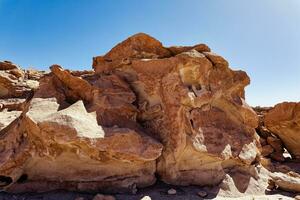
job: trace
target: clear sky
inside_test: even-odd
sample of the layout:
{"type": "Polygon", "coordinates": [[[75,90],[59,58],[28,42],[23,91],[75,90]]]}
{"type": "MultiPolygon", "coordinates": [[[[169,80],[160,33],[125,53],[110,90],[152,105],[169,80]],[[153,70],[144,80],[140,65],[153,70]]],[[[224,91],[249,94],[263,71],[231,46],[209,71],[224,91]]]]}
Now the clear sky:
{"type": "Polygon", "coordinates": [[[0,0],[0,60],[10,60],[26,68],[31,67],[43,70],[47,69],[52,64],[56,63],[70,69],[90,69],[93,56],[104,54],[116,44],[129,36],[138,32],[145,32],[160,40],[165,46],[176,45],[192,45],[198,43],[207,43],[213,51],[223,56],[229,61],[232,68],[245,70],[251,78],[251,84],[246,89],[246,100],[251,105],[271,105],[283,101],[300,101],[300,0],[161,0],[47,0],[0,0]]]}

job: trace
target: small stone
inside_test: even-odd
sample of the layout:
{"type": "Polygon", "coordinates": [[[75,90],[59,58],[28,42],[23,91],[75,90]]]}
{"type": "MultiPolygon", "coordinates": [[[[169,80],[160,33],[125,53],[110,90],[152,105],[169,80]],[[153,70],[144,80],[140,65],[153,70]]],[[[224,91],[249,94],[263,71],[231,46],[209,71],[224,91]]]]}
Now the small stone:
{"type": "Polygon", "coordinates": [[[151,200],[151,197],[149,196],[145,196],[140,200],[151,200]]]}
{"type": "Polygon", "coordinates": [[[104,200],[116,200],[114,196],[108,195],[107,194],[104,198],[104,200]]]}
{"type": "Polygon", "coordinates": [[[98,195],[94,196],[93,200],[104,200],[104,198],[105,196],[101,194],[96,194],[98,195]]]}
{"type": "Polygon", "coordinates": [[[283,152],[283,148],[281,140],[277,138],[269,136],[267,139],[267,143],[271,145],[275,150],[275,151],[279,152],[283,152]]]}
{"type": "Polygon", "coordinates": [[[207,192],[203,191],[200,191],[196,194],[198,194],[198,196],[202,197],[206,197],[207,196],[207,192]]]}
{"type": "Polygon", "coordinates": [[[138,190],[136,186],[136,185],[135,183],[132,187],[132,191],[131,189],[132,193],[132,194],[136,194],[138,190]]]}
{"type": "Polygon", "coordinates": [[[168,194],[170,195],[174,195],[178,192],[174,189],[172,188],[168,190],[168,194]]]}
{"type": "Polygon", "coordinates": [[[267,189],[271,191],[272,190],[276,189],[276,185],[274,181],[270,180],[268,180],[268,185],[267,189]]]}
{"type": "Polygon", "coordinates": [[[297,195],[293,198],[296,200],[300,200],[300,195],[297,195]]]}
{"type": "Polygon", "coordinates": [[[73,200],[85,200],[85,198],[83,197],[78,197],[73,200]]]}
{"type": "Polygon", "coordinates": [[[110,195],[106,195],[98,194],[92,199],[95,200],[115,200],[115,197],[114,197],[110,195]]]}
{"type": "Polygon", "coordinates": [[[262,156],[267,156],[274,152],[274,150],[272,146],[270,145],[266,145],[262,147],[262,151],[261,152],[262,156]]]}
{"type": "Polygon", "coordinates": [[[263,146],[267,145],[267,140],[262,137],[260,137],[259,140],[260,144],[263,146]]]}
{"type": "Polygon", "coordinates": [[[285,159],[282,152],[274,152],[270,154],[270,158],[279,162],[284,162],[285,160],[285,159]]]}

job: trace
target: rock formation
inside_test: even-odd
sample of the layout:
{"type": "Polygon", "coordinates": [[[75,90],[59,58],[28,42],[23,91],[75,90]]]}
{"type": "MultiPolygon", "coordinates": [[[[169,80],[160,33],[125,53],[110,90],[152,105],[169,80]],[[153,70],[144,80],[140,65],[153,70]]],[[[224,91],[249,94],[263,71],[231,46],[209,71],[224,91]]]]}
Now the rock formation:
{"type": "Polygon", "coordinates": [[[229,64],[224,58],[214,53],[205,45],[164,47],[159,41],[145,34],[139,33],[120,43],[105,55],[92,58],[94,71],[74,71],[64,70],[60,65],[52,65],[49,73],[22,70],[17,66],[9,62],[0,62],[0,186],[2,190],[17,192],[63,189],[81,191],[96,191],[100,190],[112,192],[135,191],[137,187],[145,187],[155,183],[156,177],[169,184],[184,185],[219,186],[223,191],[232,192],[236,194],[262,192],[267,188],[270,178],[282,189],[289,183],[278,185],[289,178],[277,175],[273,164],[267,164],[263,157],[267,156],[279,160],[283,157],[284,146],[296,157],[299,149],[285,137],[291,134],[297,135],[295,127],[298,123],[295,112],[297,105],[292,108],[286,117],[280,118],[276,107],[265,116],[265,112],[259,116],[245,102],[244,89],[251,81],[245,72],[230,69],[229,64]],[[284,133],[286,125],[289,131],[284,133]],[[262,168],[261,163],[268,169],[262,168]]]}
{"type": "Polygon", "coordinates": [[[285,102],[277,104],[273,107],[263,108],[258,107],[254,108],[258,115],[260,120],[257,131],[260,136],[260,140],[262,147],[262,155],[266,157],[261,162],[270,172],[270,182],[273,187],[278,187],[284,190],[294,192],[300,192],[300,171],[299,158],[297,155],[297,151],[299,151],[299,122],[300,104],[295,102],[285,102]]]}
{"type": "Polygon", "coordinates": [[[197,45],[198,48],[176,47],[166,48],[158,41],[144,34],[138,34],[119,44],[104,56],[95,57],[93,66],[97,74],[117,74],[129,84],[137,96],[136,106],[139,111],[137,118],[145,129],[150,132],[153,136],[163,143],[164,147],[162,155],[158,161],[158,173],[165,182],[173,184],[188,185],[188,184],[211,185],[219,183],[225,177],[225,170],[237,165],[250,165],[254,162],[257,155],[257,148],[258,138],[255,131],[258,121],[256,114],[244,101],[244,88],[250,81],[245,72],[229,70],[227,60],[209,51],[210,49],[204,45],[197,45]],[[145,41],[145,46],[141,41],[145,41]]]}
{"type": "Polygon", "coordinates": [[[18,66],[8,61],[3,61],[5,62],[0,62],[0,98],[24,98],[28,97],[31,90],[36,88],[38,87],[38,83],[37,79],[39,79],[39,75],[34,79],[32,76],[35,74],[40,74],[39,72],[34,73],[32,70],[26,71],[21,70],[18,66]]]}
{"type": "Polygon", "coordinates": [[[271,107],[265,108],[255,107],[257,108],[254,108],[258,115],[259,119],[259,124],[256,130],[260,137],[260,141],[261,147],[262,145],[261,152],[262,156],[267,157],[269,157],[274,160],[281,162],[285,161],[284,155],[284,149],[283,145],[281,141],[276,135],[269,131],[265,125],[265,116],[267,112],[271,109],[271,107]]]}
{"type": "Polygon", "coordinates": [[[273,133],[277,135],[282,141],[289,152],[293,158],[298,159],[300,158],[300,143],[299,145],[300,137],[300,102],[296,103],[290,102],[287,102],[278,104],[268,112],[265,116],[264,122],[266,127],[273,133]]]}
{"type": "Polygon", "coordinates": [[[104,190],[114,192],[151,185],[155,182],[156,160],[161,154],[162,145],[142,132],[134,120],[137,111],[131,103],[136,98],[125,83],[113,76],[108,76],[103,79],[99,77],[86,77],[91,79],[91,83],[80,77],[74,76],[69,72],[54,64],[51,68],[51,73],[41,78],[39,87],[27,104],[21,117],[14,123],[10,124],[10,128],[2,134],[2,150],[1,154],[2,162],[0,173],[6,182],[1,185],[9,191],[44,191],[58,189],[66,189],[80,191],[91,191],[104,190]],[[118,120],[122,117],[130,119],[134,128],[117,125],[103,126],[114,120],[118,120]],[[112,116],[105,118],[105,110],[109,113],[119,112],[119,119],[112,116]],[[25,176],[26,180],[21,184],[10,184],[20,182],[25,176]]]}

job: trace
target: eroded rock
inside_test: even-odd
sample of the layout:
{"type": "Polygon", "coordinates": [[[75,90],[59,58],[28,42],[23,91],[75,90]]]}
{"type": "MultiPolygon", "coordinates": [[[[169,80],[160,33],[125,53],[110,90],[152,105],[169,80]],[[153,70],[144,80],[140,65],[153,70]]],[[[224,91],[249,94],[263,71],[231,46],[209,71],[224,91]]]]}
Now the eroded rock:
{"type": "Polygon", "coordinates": [[[287,102],[281,103],[277,105],[266,114],[264,123],[269,130],[280,138],[291,155],[295,158],[300,158],[300,147],[299,143],[300,137],[300,103],[287,102]]]}
{"type": "MultiPolygon", "coordinates": [[[[244,102],[244,88],[250,81],[245,72],[228,69],[228,62],[220,56],[209,52],[204,53],[196,48],[182,48],[170,56],[166,54],[153,53],[157,56],[143,56],[148,47],[141,46],[137,49],[132,41],[141,40],[141,35],[136,35],[120,44],[110,52],[101,58],[101,62],[94,61],[93,66],[97,74],[108,73],[117,74],[129,83],[137,97],[138,119],[146,130],[163,143],[164,147],[163,154],[159,159],[157,171],[165,182],[180,185],[196,184],[201,185],[213,185],[221,182],[225,175],[224,169],[231,166],[233,161],[241,164],[250,165],[254,162],[258,152],[257,148],[258,140],[255,130],[258,123],[257,114],[244,102]],[[127,56],[116,53],[121,46],[130,47],[129,52],[135,51],[137,56],[125,64],[115,65],[113,57],[110,61],[102,58],[108,57],[114,52],[118,55],[117,60],[127,59],[127,56]]],[[[145,43],[150,39],[160,50],[162,47],[159,42],[148,36],[142,35],[145,43]]]]}
{"type": "MultiPolygon", "coordinates": [[[[161,155],[162,145],[139,130],[134,130],[118,124],[107,127],[103,126],[98,118],[102,113],[97,114],[97,110],[88,113],[86,106],[91,108],[95,104],[103,105],[97,96],[102,94],[102,89],[79,77],[74,76],[69,72],[58,66],[51,66],[52,73],[41,78],[41,85],[27,105],[20,119],[16,121],[4,134],[3,141],[12,141],[1,146],[5,150],[1,152],[2,162],[0,168],[0,174],[8,179],[7,183],[2,185],[2,189],[15,192],[39,192],[57,189],[63,189],[81,191],[94,191],[101,190],[115,192],[130,191],[137,186],[141,188],[155,183],[156,159],[161,155]],[[23,177],[27,177],[25,182],[18,181],[23,177]]],[[[114,103],[114,94],[106,104],[114,103]]],[[[130,119],[132,123],[136,123],[134,120],[130,119]]],[[[108,105],[106,109],[111,109],[108,105]]]]}
{"type": "Polygon", "coordinates": [[[300,192],[300,175],[296,173],[290,172],[286,174],[278,172],[276,172],[271,174],[271,177],[275,184],[280,188],[287,191],[296,192],[300,192]]]}
{"type": "MultiPolygon", "coordinates": [[[[24,70],[22,70],[16,65],[8,61],[3,61],[5,62],[0,62],[0,98],[26,98],[30,95],[32,90],[37,89],[38,85],[38,77],[34,80],[29,78],[28,75],[28,71],[24,70]]],[[[44,74],[41,72],[37,72],[36,70],[36,74],[44,74]]]]}
{"type": "MultiPolygon", "coordinates": [[[[230,69],[229,64],[224,58],[214,53],[204,44],[179,47],[165,47],[157,40],[141,32],[120,43],[105,55],[93,58],[93,67],[95,71],[68,71],[57,65],[50,66],[51,72],[47,73],[31,70],[21,70],[18,66],[8,62],[0,63],[0,189],[12,192],[40,192],[59,189],[82,191],[129,192],[136,193],[137,188],[148,186],[154,183],[157,175],[164,182],[176,185],[218,186],[223,193],[236,195],[263,193],[268,186],[268,182],[271,178],[275,186],[288,190],[298,191],[299,175],[283,173],[288,177],[276,173],[272,160],[285,161],[283,154],[285,146],[297,159],[299,147],[290,138],[297,138],[298,124],[298,104],[291,104],[270,109],[260,109],[258,115],[245,103],[245,88],[251,81],[245,72],[230,69]],[[265,158],[259,154],[273,159],[265,158]]],[[[202,192],[199,196],[207,196],[202,192]]]]}

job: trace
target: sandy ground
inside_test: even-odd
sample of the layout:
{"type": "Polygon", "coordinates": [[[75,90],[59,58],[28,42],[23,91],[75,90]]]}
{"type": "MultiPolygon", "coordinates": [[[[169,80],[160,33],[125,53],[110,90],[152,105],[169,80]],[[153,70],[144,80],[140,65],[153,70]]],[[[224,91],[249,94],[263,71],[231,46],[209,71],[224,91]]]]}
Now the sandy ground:
{"type": "MultiPolygon", "coordinates": [[[[122,194],[114,195],[117,200],[140,200],[145,196],[149,196],[153,200],[190,200],[213,199],[228,200],[232,199],[251,200],[283,200],[294,199],[295,194],[287,193],[282,191],[278,191],[261,196],[248,196],[235,198],[223,197],[216,197],[218,192],[218,188],[202,188],[195,186],[184,187],[170,186],[162,183],[158,183],[150,188],[141,189],[135,194],[122,194]],[[200,191],[209,191],[207,197],[203,198],[200,197],[196,194],[200,191]],[[176,195],[168,195],[167,191],[171,188],[176,189],[177,193],[176,195]]],[[[4,192],[0,193],[0,200],[74,200],[78,197],[84,197],[85,200],[92,200],[95,194],[81,193],[61,191],[54,191],[52,192],[43,193],[35,194],[31,193],[19,194],[8,194],[4,192]]]]}

